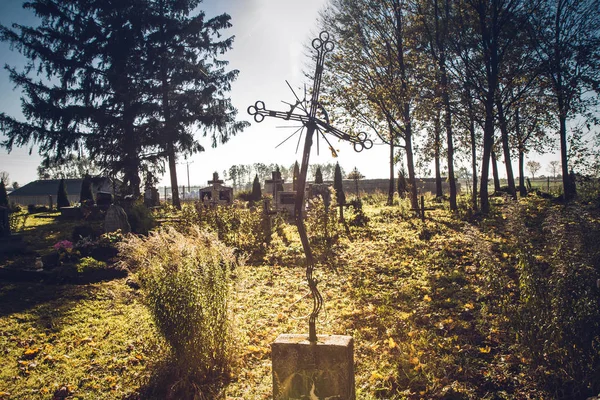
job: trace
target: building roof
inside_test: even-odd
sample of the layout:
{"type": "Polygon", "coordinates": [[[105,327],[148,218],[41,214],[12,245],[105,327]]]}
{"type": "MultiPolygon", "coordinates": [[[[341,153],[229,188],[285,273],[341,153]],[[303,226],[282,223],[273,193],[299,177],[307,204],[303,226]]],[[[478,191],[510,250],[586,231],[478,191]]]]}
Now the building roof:
{"type": "MultiPolygon", "coordinates": [[[[9,196],[38,196],[51,195],[56,196],[58,192],[58,188],[60,183],[60,179],[49,179],[45,180],[37,180],[29,183],[9,193],[9,196]]],[[[78,179],[64,179],[68,196],[69,195],[79,195],[81,190],[81,185],[84,180],[80,178],[78,179]]],[[[109,178],[92,178],[93,184],[97,184],[99,179],[101,181],[109,178]]]]}

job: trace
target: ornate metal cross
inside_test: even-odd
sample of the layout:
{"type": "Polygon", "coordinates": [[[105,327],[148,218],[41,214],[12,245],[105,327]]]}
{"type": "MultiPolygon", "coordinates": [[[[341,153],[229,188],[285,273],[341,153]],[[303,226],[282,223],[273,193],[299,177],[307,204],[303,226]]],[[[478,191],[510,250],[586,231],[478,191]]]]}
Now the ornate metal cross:
{"type": "Polygon", "coordinates": [[[266,116],[301,122],[303,127],[307,129],[300,173],[297,184],[297,190],[295,206],[295,219],[307,261],[306,276],[313,299],[313,310],[309,318],[309,341],[316,343],[317,339],[315,323],[323,303],[323,299],[317,288],[318,281],[314,278],[313,273],[315,266],[315,260],[309,242],[304,222],[305,188],[311,147],[315,130],[319,133],[329,145],[332,152],[336,156],[335,151],[324,134],[328,133],[340,139],[353,143],[354,150],[358,152],[372,147],[373,143],[363,131],[353,136],[337,129],[330,124],[328,116],[324,108],[319,102],[319,98],[325,55],[334,49],[334,44],[327,32],[323,31],[319,36],[312,41],[312,48],[317,51],[316,64],[316,69],[313,82],[313,87],[310,102],[305,98],[301,101],[293,90],[296,100],[295,104],[289,104],[291,108],[288,112],[267,110],[263,101],[257,101],[253,106],[249,106],[247,111],[257,123],[262,122],[266,116]],[[297,109],[304,113],[296,113],[297,109]],[[321,118],[317,117],[318,112],[321,118]]]}

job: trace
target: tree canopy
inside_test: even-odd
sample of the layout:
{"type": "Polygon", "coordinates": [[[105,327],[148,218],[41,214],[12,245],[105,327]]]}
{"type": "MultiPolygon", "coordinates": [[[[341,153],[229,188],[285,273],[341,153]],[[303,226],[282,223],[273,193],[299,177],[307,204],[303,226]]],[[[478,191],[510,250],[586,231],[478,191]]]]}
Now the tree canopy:
{"type": "Polygon", "coordinates": [[[7,65],[11,80],[23,93],[21,108],[25,117],[23,121],[4,113],[0,113],[0,127],[8,138],[1,145],[10,151],[15,146],[38,145],[41,155],[51,160],[63,160],[73,152],[85,149],[101,168],[121,177],[132,194],[139,195],[141,174],[162,172],[167,159],[172,170],[177,153],[188,154],[203,150],[195,134],[198,127],[203,135],[211,132],[212,146],[223,143],[246,126],[245,122],[235,122],[236,112],[227,95],[231,83],[237,76],[237,70],[226,71],[227,62],[218,58],[232,46],[233,37],[221,39],[221,30],[230,27],[230,16],[224,14],[208,19],[202,11],[196,11],[200,1],[134,0],[109,1],[35,0],[23,4],[40,18],[40,26],[32,27],[15,24],[11,28],[0,26],[0,40],[8,42],[29,60],[23,71],[7,65]]]}

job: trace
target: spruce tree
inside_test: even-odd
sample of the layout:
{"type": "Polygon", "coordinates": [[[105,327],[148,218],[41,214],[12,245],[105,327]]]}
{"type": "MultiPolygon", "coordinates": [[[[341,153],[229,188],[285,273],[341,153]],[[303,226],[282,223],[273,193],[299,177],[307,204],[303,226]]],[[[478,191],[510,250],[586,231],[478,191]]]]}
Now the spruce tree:
{"type": "Polygon", "coordinates": [[[404,199],[405,198],[408,191],[407,181],[405,177],[404,173],[402,169],[400,169],[398,175],[398,183],[397,187],[398,193],[400,198],[404,199]]]}
{"type": "Polygon", "coordinates": [[[204,136],[210,133],[212,147],[224,142],[250,124],[234,120],[237,112],[227,95],[231,84],[237,77],[238,71],[225,69],[228,63],[220,57],[233,46],[233,36],[224,36],[222,31],[231,27],[230,16],[225,13],[208,19],[203,11],[198,10],[199,0],[168,1],[164,0],[147,1],[149,18],[145,42],[145,78],[149,85],[150,101],[155,108],[150,124],[154,137],[158,138],[158,146],[164,150],[169,165],[173,202],[176,207],[180,207],[176,170],[176,153],[191,154],[205,150],[195,136],[194,126],[200,126],[204,136]]]}
{"type": "MultiPolygon", "coordinates": [[[[282,180],[282,177],[281,172],[279,166],[278,167],[277,165],[275,173],[276,172],[275,176],[277,180],[282,180]]],[[[277,192],[285,190],[284,189],[283,183],[277,183],[276,190],[277,192]]]]}
{"type": "Polygon", "coordinates": [[[336,196],[337,202],[340,206],[341,205],[345,204],[346,200],[345,195],[343,188],[341,168],[340,169],[339,163],[336,163],[336,165],[334,175],[334,188],[336,192],[336,196]]]}
{"type": "Polygon", "coordinates": [[[9,207],[9,202],[8,195],[7,193],[5,184],[3,180],[0,180],[0,207],[9,207]]]}
{"type": "Polygon", "coordinates": [[[198,0],[169,1],[165,0],[121,0],[117,2],[98,0],[34,0],[24,3],[24,7],[33,11],[40,19],[39,25],[32,27],[16,25],[11,29],[0,25],[0,40],[7,42],[29,60],[23,71],[7,66],[11,80],[22,92],[23,121],[0,112],[0,128],[8,139],[1,143],[9,151],[15,146],[38,144],[42,157],[60,159],[83,146],[101,168],[122,178],[129,192],[136,197],[140,195],[141,173],[152,172],[163,167],[163,160],[168,160],[176,202],[178,197],[174,164],[177,153],[189,154],[204,150],[194,136],[194,126],[200,126],[205,134],[211,133],[212,146],[223,143],[248,123],[235,121],[236,111],[226,95],[238,71],[225,71],[227,62],[219,59],[232,45],[233,37],[224,38],[221,31],[230,26],[230,18],[226,13],[208,20],[202,11],[197,11],[198,0]]]}
{"type": "Polygon", "coordinates": [[[68,195],[65,184],[64,179],[61,179],[59,185],[57,195],[57,208],[59,209],[63,207],[69,207],[70,203],[68,199],[68,195]]]}
{"type": "Polygon", "coordinates": [[[254,201],[258,201],[260,200],[262,196],[261,187],[259,180],[258,175],[256,174],[254,179],[252,188],[251,199],[254,201]]]}
{"type": "Polygon", "coordinates": [[[91,177],[89,174],[86,174],[82,182],[80,194],[80,202],[83,206],[83,204],[92,205],[94,204],[94,199],[91,184],[92,186],[91,177]]]}
{"type": "Polygon", "coordinates": [[[315,184],[323,184],[323,180],[321,168],[319,167],[317,167],[315,174],[315,184]]]}

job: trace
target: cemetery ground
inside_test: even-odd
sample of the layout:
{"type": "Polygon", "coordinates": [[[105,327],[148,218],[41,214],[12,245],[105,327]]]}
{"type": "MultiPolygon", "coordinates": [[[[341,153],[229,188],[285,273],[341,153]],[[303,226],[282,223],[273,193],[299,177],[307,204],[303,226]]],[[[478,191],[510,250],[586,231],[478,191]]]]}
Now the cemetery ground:
{"type": "MultiPolygon", "coordinates": [[[[427,212],[425,222],[414,216],[407,201],[397,199],[393,207],[384,206],[384,196],[363,196],[364,216],[348,210],[349,231],[333,227],[326,246],[316,247],[322,261],[316,271],[325,303],[317,328],[319,334],[353,335],[357,399],[580,399],[600,393],[598,288],[600,260],[600,208],[597,202],[565,205],[533,195],[515,202],[502,197],[494,198],[493,212],[487,217],[467,215],[465,206],[458,215],[451,215],[446,204],[427,199],[437,209],[427,212]]],[[[175,398],[181,384],[170,365],[169,352],[144,304],[144,291],[138,287],[136,271],[126,277],[78,283],[0,281],[0,399],[118,399],[175,398]]],[[[232,270],[229,306],[234,352],[228,374],[212,382],[197,382],[194,391],[198,398],[267,399],[272,397],[270,344],[281,333],[307,333],[310,302],[299,238],[293,225],[283,224],[276,229],[269,247],[232,270]]],[[[41,253],[48,252],[57,241],[70,238],[74,223],[52,218],[28,218],[23,239],[41,253]]],[[[14,268],[19,258],[3,258],[3,268],[14,268]]],[[[172,211],[171,222],[182,218],[172,211]]]]}

